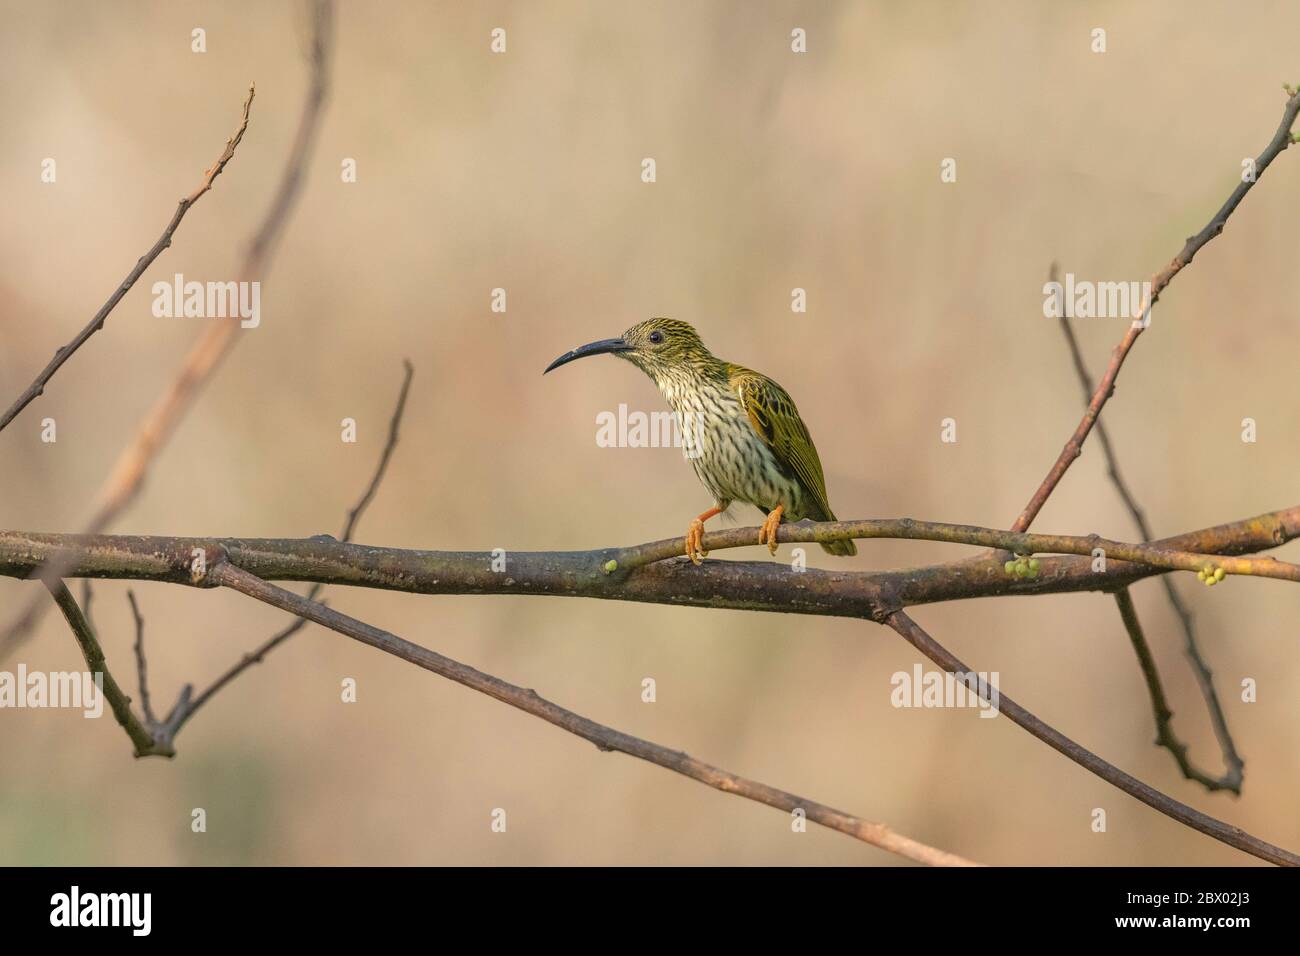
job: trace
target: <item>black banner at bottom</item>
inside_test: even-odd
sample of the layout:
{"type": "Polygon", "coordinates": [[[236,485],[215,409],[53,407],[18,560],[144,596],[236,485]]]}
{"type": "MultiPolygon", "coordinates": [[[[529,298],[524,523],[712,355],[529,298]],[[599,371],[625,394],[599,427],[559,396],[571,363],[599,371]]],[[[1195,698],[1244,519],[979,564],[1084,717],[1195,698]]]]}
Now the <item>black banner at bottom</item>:
{"type": "Polygon", "coordinates": [[[730,940],[782,930],[813,943],[849,927],[865,941],[878,933],[917,934],[920,941],[965,927],[971,941],[1114,938],[1185,941],[1194,935],[1230,946],[1258,932],[1279,934],[1291,925],[1300,883],[1291,872],[1268,868],[935,870],[905,867],[873,869],[297,869],[8,869],[0,906],[8,943],[34,936],[77,937],[82,943],[105,940],[246,941],[262,933],[288,934],[295,945],[373,939],[377,932],[484,931],[497,941],[516,932],[524,939],[561,931],[567,938],[604,935],[606,943],[627,933],[669,931],[687,919],[695,928],[712,926],[730,940]]]}

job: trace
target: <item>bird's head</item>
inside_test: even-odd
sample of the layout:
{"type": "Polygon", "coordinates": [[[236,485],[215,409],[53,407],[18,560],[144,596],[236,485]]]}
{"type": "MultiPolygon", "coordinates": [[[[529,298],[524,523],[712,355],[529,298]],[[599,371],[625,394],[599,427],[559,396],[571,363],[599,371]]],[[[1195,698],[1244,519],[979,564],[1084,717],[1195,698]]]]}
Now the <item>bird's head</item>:
{"type": "Polygon", "coordinates": [[[576,359],[598,354],[612,354],[629,361],[657,380],[671,373],[704,366],[715,361],[692,326],[684,321],[658,317],[634,325],[617,338],[598,341],[581,346],[557,358],[543,374],[576,359]]]}

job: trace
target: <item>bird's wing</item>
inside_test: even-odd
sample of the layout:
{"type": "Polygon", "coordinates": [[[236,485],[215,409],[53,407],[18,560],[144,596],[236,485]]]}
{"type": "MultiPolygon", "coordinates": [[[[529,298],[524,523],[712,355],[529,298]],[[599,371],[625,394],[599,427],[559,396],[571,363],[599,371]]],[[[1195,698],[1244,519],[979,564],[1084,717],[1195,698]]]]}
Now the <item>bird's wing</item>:
{"type": "Polygon", "coordinates": [[[823,472],[817,451],[791,397],[780,385],[763,375],[748,369],[732,366],[729,382],[738,395],[753,428],[768,446],[779,464],[789,473],[796,477],[822,514],[807,515],[818,520],[834,520],[827,498],[823,472]]]}

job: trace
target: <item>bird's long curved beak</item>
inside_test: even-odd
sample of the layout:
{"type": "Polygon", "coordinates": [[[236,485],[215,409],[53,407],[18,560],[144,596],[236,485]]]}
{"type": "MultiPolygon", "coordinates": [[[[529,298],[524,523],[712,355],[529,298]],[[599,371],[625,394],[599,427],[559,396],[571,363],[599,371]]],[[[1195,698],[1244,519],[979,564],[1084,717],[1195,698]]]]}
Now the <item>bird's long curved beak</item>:
{"type": "Polygon", "coordinates": [[[622,338],[613,338],[590,343],[572,350],[560,356],[545,369],[543,375],[561,366],[577,359],[599,354],[625,352],[633,348],[622,338]]]}

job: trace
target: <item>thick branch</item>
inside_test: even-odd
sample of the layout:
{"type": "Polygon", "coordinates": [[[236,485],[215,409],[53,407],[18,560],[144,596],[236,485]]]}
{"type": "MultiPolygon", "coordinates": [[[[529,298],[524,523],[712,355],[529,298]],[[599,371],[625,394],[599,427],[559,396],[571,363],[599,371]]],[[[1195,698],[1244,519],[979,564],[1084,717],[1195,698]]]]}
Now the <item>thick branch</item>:
{"type": "MultiPolygon", "coordinates": [[[[25,578],[38,574],[47,563],[57,561],[64,576],[147,580],[204,585],[203,579],[192,580],[191,565],[193,549],[205,550],[209,566],[223,554],[234,565],[266,580],[319,582],[430,594],[507,594],[556,595],[679,605],[854,617],[880,618],[897,608],[966,598],[1113,590],[1162,571],[1158,567],[1109,559],[1104,571],[1093,571],[1093,559],[1080,557],[1042,558],[1038,578],[1027,580],[1007,576],[1000,561],[984,556],[918,568],[876,572],[806,570],[799,573],[784,563],[709,560],[697,567],[685,559],[664,560],[625,571],[622,562],[683,547],[681,538],[622,549],[612,548],[580,552],[507,552],[504,571],[495,571],[492,553],[420,551],[341,543],[326,535],[307,539],[178,538],[107,535],[89,536],[0,531],[0,575],[25,578]]],[[[1300,506],[1155,542],[1152,548],[1208,555],[1235,555],[1275,547],[1300,535],[1300,506]]],[[[756,528],[723,531],[708,537],[710,548],[754,543],[756,528]]],[[[816,532],[818,526],[781,526],[781,540],[816,532]]]]}

